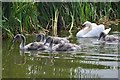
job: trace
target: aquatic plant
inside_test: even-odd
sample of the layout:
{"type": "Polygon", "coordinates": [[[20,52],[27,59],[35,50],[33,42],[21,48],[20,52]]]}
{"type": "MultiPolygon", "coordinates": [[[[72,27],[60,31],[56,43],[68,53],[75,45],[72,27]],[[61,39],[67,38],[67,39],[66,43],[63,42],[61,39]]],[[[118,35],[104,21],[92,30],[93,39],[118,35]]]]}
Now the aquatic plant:
{"type": "Polygon", "coordinates": [[[70,32],[74,29],[75,29],[79,26],[85,21],[88,20],[94,22],[101,20],[107,19],[110,20],[120,19],[120,11],[119,6],[120,8],[120,3],[116,2],[117,3],[113,2],[75,2],[38,2],[7,2],[2,4],[2,13],[3,11],[2,18],[2,24],[3,24],[2,28],[4,31],[3,33],[11,34],[22,33],[34,33],[34,32],[38,33],[43,30],[47,30],[55,35],[57,35],[57,32],[63,29],[69,30],[70,32]]]}

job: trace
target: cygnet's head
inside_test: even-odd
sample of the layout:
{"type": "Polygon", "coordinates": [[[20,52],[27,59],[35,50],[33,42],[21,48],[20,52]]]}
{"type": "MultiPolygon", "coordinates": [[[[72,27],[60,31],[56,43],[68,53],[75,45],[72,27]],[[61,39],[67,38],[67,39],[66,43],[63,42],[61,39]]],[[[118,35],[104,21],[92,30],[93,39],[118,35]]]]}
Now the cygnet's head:
{"type": "Polygon", "coordinates": [[[103,32],[101,32],[99,37],[98,40],[102,40],[105,41],[106,34],[103,32]]]}
{"type": "Polygon", "coordinates": [[[88,27],[92,26],[91,25],[91,22],[87,21],[83,23],[85,24],[82,25],[83,28],[88,27]]]}
{"type": "Polygon", "coordinates": [[[106,29],[100,33],[100,35],[98,39],[99,40],[104,40],[105,42],[105,39],[108,33],[110,32],[111,28],[107,28],[109,29],[106,29]]]}
{"type": "Polygon", "coordinates": [[[44,42],[45,36],[44,34],[39,34],[36,36],[36,40],[34,41],[40,41],[44,42]]]}
{"type": "Polygon", "coordinates": [[[17,41],[21,39],[24,39],[24,36],[22,34],[19,34],[15,35],[13,39],[13,44],[16,40],[17,41]]]}
{"type": "Polygon", "coordinates": [[[44,44],[44,46],[47,42],[48,43],[52,44],[53,42],[53,38],[49,36],[49,38],[48,36],[44,44]]]}

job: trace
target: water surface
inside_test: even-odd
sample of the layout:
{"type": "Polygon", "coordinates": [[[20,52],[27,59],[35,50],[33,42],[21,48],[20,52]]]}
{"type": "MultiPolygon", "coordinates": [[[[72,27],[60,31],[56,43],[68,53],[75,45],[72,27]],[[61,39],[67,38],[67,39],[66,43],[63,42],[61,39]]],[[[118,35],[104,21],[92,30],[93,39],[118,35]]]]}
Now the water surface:
{"type": "MultiPolygon", "coordinates": [[[[120,60],[119,59],[118,49],[119,43],[117,42],[110,43],[108,42],[104,44],[95,44],[93,43],[97,41],[97,38],[82,38],[76,39],[75,35],[73,32],[73,37],[69,40],[73,43],[75,43],[81,46],[81,50],[80,50],[76,52],[52,52],[54,53],[39,51],[26,51],[24,52],[19,50],[19,46],[20,42],[17,42],[10,47],[9,47],[11,44],[11,39],[3,40],[2,49],[3,47],[2,56],[2,67],[3,65],[2,72],[2,77],[5,78],[118,78],[118,73],[120,60]],[[10,50],[8,49],[11,48],[10,50]]],[[[27,43],[31,42],[34,40],[35,36],[27,36],[27,43]]],[[[61,33],[61,36],[68,36],[68,34],[67,34],[62,35],[61,33]]],[[[115,32],[116,30],[112,31],[115,32]]]]}

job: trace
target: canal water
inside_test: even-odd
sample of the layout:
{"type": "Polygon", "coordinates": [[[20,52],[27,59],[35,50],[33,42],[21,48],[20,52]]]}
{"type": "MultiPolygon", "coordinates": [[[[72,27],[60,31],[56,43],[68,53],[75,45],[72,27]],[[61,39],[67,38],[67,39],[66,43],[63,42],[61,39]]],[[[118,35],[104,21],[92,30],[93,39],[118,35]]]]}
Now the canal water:
{"type": "MultiPolygon", "coordinates": [[[[97,42],[97,38],[78,38],[78,40],[75,36],[76,32],[73,31],[73,34],[71,38],[70,37],[70,42],[73,43],[77,44],[81,46],[81,48],[79,51],[75,52],[55,52],[49,53],[51,52],[35,51],[26,51],[24,52],[19,50],[19,46],[20,42],[17,42],[11,46],[11,40],[13,39],[7,39],[2,41],[2,77],[5,78],[118,78],[119,76],[119,67],[120,62],[119,57],[120,57],[119,52],[119,43],[117,42],[107,42],[103,44],[96,44],[97,42]]],[[[116,26],[113,26],[110,34],[118,35],[119,31],[118,28],[115,28],[116,26]]],[[[31,36],[26,36],[27,39],[26,44],[33,41],[35,38],[35,36],[33,35],[31,36]]],[[[59,33],[59,36],[70,36],[65,32],[67,31],[62,31],[60,35],[59,33]]],[[[117,26],[118,27],[120,27],[120,26],[117,26]]]]}

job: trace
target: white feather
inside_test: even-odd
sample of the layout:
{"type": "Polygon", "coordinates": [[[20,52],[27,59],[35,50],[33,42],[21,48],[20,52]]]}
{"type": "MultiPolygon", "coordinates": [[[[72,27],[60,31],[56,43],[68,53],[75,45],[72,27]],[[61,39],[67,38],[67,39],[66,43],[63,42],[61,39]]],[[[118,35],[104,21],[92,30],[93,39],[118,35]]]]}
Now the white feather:
{"type": "Polygon", "coordinates": [[[105,26],[101,24],[99,25],[95,24],[97,23],[92,23],[88,21],[87,21],[82,25],[86,25],[84,29],[80,30],[76,35],[76,37],[99,37],[100,33],[105,30],[105,26]]]}

